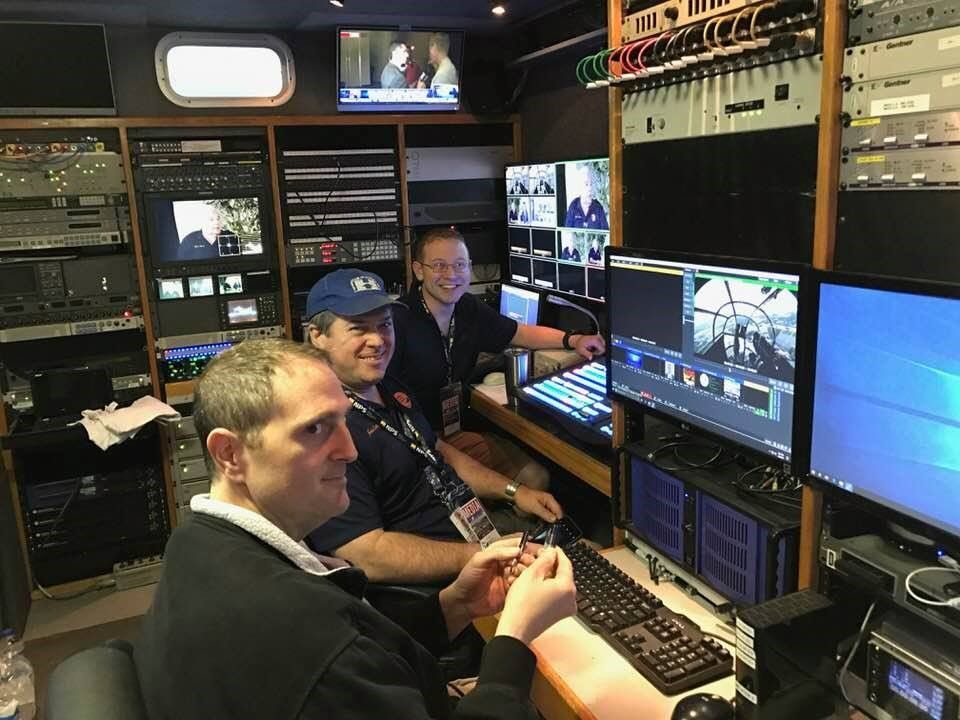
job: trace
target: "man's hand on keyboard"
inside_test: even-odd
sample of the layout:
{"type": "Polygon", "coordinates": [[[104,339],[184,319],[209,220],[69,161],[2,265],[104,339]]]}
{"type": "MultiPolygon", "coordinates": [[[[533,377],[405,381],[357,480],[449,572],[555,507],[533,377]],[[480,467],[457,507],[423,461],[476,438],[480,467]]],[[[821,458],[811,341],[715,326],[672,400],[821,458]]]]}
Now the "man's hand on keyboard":
{"type": "Polygon", "coordinates": [[[534,515],[548,522],[554,522],[563,516],[562,508],[555,498],[548,492],[533,489],[524,485],[520,485],[514,498],[517,509],[522,512],[534,515]]]}

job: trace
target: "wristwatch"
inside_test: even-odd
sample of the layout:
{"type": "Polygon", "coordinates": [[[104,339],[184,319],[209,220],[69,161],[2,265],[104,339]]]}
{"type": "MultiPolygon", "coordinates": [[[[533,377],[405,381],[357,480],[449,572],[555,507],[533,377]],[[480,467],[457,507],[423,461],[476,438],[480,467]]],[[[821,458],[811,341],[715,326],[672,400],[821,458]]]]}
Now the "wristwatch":
{"type": "Polygon", "coordinates": [[[566,350],[575,350],[576,348],[569,343],[572,336],[579,336],[590,335],[594,332],[592,329],[578,329],[580,330],[566,331],[562,338],[562,347],[566,350]]]}
{"type": "Polygon", "coordinates": [[[515,504],[515,496],[522,484],[512,479],[504,488],[504,494],[507,500],[515,504]]]}

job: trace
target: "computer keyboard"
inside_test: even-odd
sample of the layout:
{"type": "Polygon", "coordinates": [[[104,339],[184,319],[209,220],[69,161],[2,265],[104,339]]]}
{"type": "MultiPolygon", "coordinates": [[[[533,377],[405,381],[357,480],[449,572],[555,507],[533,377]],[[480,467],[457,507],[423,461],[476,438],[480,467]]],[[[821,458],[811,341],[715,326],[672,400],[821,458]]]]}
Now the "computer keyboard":
{"type": "Polygon", "coordinates": [[[730,652],[710,636],[705,636],[698,625],[688,618],[665,607],[660,599],[644,588],[598,553],[580,542],[567,551],[573,565],[577,591],[578,615],[663,694],[673,695],[732,674],[733,660],[730,652]]]}
{"type": "Polygon", "coordinates": [[[608,438],[612,438],[611,406],[606,396],[606,370],[604,364],[597,362],[590,362],[582,365],[562,370],[551,375],[538,379],[522,388],[523,395],[527,400],[556,412],[608,438]]]}

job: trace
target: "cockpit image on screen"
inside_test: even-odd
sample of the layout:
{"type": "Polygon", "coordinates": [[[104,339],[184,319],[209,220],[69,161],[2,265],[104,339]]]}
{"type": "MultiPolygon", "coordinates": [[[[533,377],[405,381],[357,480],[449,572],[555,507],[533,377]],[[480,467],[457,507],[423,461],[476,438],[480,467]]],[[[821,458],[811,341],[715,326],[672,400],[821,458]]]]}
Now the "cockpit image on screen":
{"type": "Polygon", "coordinates": [[[796,334],[798,307],[796,292],[774,284],[766,285],[734,277],[708,277],[698,275],[694,297],[694,353],[705,360],[754,371],[766,377],[788,381],[792,380],[796,363],[796,334]]]}
{"type": "Polygon", "coordinates": [[[801,275],[799,266],[736,258],[714,258],[616,248],[608,250],[609,266],[610,377],[612,394],[721,438],[785,461],[792,459],[794,395],[801,275]]]}

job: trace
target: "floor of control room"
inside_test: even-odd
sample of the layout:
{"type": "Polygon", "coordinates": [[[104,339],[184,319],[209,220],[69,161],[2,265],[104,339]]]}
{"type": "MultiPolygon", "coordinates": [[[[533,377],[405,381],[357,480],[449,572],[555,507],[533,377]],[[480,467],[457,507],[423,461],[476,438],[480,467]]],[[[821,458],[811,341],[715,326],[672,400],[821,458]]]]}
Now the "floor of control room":
{"type": "Polygon", "coordinates": [[[57,601],[46,599],[36,600],[32,603],[24,636],[26,643],[25,653],[35,667],[38,704],[37,720],[44,720],[44,698],[50,674],[58,663],[75,653],[111,639],[135,640],[139,630],[141,618],[151,604],[156,584],[122,591],[106,589],[69,600],[57,601]]]}

